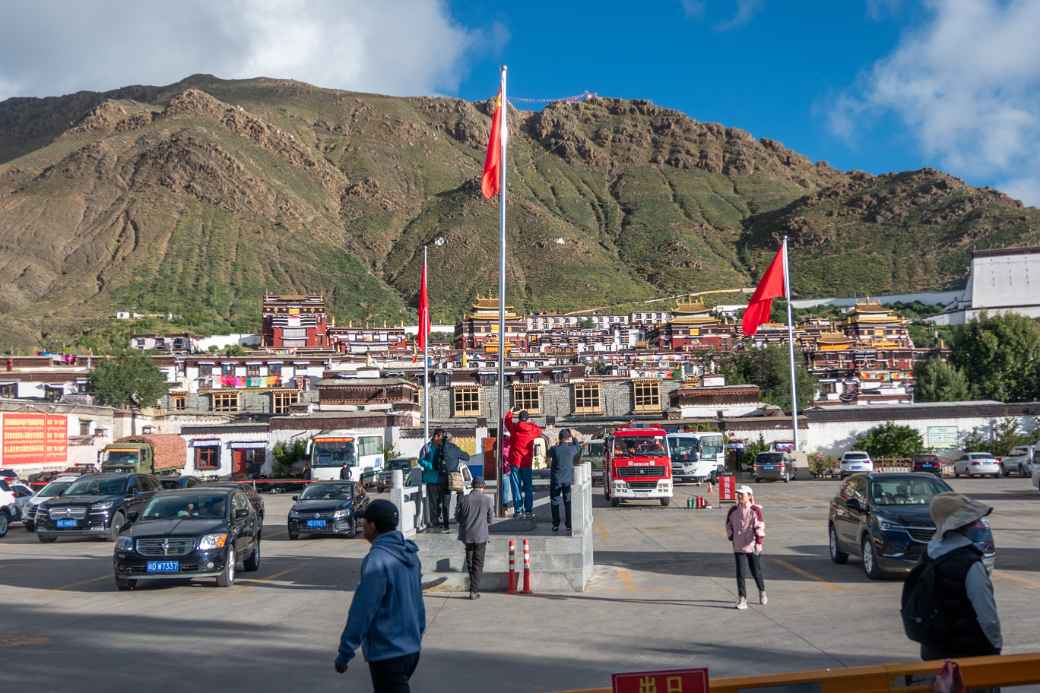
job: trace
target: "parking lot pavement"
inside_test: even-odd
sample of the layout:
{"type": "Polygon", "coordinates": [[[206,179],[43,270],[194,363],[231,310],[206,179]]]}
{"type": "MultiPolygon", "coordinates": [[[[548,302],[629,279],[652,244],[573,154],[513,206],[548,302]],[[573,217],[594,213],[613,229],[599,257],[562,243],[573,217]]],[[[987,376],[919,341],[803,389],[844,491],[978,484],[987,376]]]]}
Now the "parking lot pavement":
{"type": "MultiPolygon", "coordinates": [[[[836,481],[757,484],[756,497],[765,507],[767,534],[764,563],[770,604],[734,611],[733,559],[722,530],[723,509],[686,510],[684,499],[705,489],[681,485],[672,507],[635,504],[610,509],[596,493],[596,573],[589,590],[583,594],[523,595],[487,594],[477,603],[449,594],[427,595],[428,627],[414,689],[423,692],[486,690],[525,692],[608,685],[612,671],[707,665],[716,676],[851,665],[916,658],[916,646],[903,636],[898,613],[900,581],[869,582],[855,558],[842,567],[829,562],[826,539],[827,503],[839,486],[836,481]]],[[[157,586],[116,593],[111,575],[111,543],[79,540],[43,545],[17,525],[0,543],[0,644],[7,655],[0,671],[0,690],[107,691],[123,686],[173,690],[208,688],[261,691],[369,690],[367,667],[359,660],[342,678],[331,671],[335,648],[367,545],[363,541],[332,538],[288,540],[283,524],[290,497],[268,495],[263,566],[257,574],[240,573],[236,585],[225,590],[208,583],[157,586]]],[[[991,519],[999,551],[994,580],[1009,652],[1040,651],[1040,547],[1040,498],[1030,492],[1026,479],[950,480],[954,487],[996,507],[991,519]]]]}

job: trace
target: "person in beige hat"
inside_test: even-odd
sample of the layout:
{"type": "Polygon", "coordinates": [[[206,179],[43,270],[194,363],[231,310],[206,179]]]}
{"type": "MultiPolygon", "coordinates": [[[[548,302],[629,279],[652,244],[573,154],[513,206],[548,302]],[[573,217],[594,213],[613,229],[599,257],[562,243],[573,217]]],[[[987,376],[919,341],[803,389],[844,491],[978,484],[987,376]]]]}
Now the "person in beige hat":
{"type": "Polygon", "coordinates": [[[924,661],[1000,654],[1003,646],[1001,627],[990,576],[983,562],[983,553],[965,532],[992,512],[992,508],[960,494],[950,492],[936,495],[931,501],[929,511],[937,529],[933,539],[929,542],[924,560],[935,562],[937,592],[932,602],[939,605],[940,623],[935,636],[921,644],[921,657],[924,661]]]}
{"type": "Polygon", "coordinates": [[[749,572],[756,583],[759,593],[759,603],[764,606],[768,603],[760,559],[764,544],[765,524],[761,506],[755,504],[752,489],[746,485],[741,485],[736,490],[737,504],[728,510],[725,526],[728,538],[732,543],[736,566],[736,578],[738,590],[737,610],[747,610],[747,598],[745,582],[745,573],[749,572]]]}

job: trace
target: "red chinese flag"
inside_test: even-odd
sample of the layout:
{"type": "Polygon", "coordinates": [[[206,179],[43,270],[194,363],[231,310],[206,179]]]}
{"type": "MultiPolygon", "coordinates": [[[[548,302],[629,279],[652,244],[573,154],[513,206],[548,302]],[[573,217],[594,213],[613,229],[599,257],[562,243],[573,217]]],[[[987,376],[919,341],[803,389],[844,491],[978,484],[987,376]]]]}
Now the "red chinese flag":
{"type": "Polygon", "coordinates": [[[778,251],[751,298],[742,318],[742,328],[745,336],[751,336],[756,333],[760,325],[767,322],[770,316],[772,299],[785,296],[783,262],[784,264],[784,250],[782,246],[778,251]]]}
{"type": "Polygon", "coordinates": [[[500,192],[500,167],[502,155],[502,147],[501,128],[502,114],[501,91],[495,101],[495,108],[492,118],[488,147],[484,164],[481,183],[482,194],[486,198],[492,198],[500,192]]]}
{"type": "Polygon", "coordinates": [[[418,315],[418,326],[417,341],[419,349],[425,350],[431,327],[429,300],[427,288],[427,277],[426,268],[424,264],[421,275],[421,283],[419,296],[418,315]]]}

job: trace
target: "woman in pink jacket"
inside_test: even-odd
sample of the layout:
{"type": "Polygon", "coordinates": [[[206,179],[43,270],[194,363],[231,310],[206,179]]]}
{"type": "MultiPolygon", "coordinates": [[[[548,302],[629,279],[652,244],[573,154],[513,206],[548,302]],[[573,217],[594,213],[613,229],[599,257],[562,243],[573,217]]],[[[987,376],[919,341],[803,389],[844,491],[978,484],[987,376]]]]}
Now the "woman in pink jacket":
{"type": "Polygon", "coordinates": [[[736,489],[737,504],[728,511],[725,524],[728,539],[732,542],[736,566],[736,576],[738,591],[737,610],[747,610],[747,597],[745,583],[745,574],[749,572],[755,581],[759,592],[759,603],[764,606],[768,603],[760,559],[763,548],[765,533],[765,523],[761,506],[755,504],[752,489],[745,484],[736,489]]]}

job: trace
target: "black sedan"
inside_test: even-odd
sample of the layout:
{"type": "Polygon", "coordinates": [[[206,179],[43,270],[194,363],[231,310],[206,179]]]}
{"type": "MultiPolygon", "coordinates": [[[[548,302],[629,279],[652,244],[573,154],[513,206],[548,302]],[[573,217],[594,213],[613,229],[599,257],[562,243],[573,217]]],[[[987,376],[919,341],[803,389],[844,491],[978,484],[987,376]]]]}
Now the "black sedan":
{"type": "Polygon", "coordinates": [[[233,585],[239,565],[246,571],[257,571],[260,565],[262,524],[245,494],[234,488],[195,488],[157,493],[142,511],[131,515],[129,525],[117,539],[113,557],[115,583],[119,590],[133,589],[141,581],[215,578],[218,587],[233,585]]]}
{"type": "MultiPolygon", "coordinates": [[[[833,563],[846,564],[850,554],[861,556],[865,574],[872,579],[879,579],[889,572],[906,572],[919,561],[937,530],[929,514],[929,503],[935,495],[953,491],[950,486],[930,473],[865,473],[852,476],[843,482],[839,493],[830,504],[828,528],[830,555],[833,563]]],[[[968,535],[984,555],[984,562],[988,569],[992,569],[996,551],[988,520],[982,519],[969,530],[968,535]]]]}
{"type": "Polygon", "coordinates": [[[294,503],[288,515],[288,535],[290,540],[295,540],[302,534],[312,534],[335,535],[352,537],[356,535],[358,517],[367,503],[367,499],[363,494],[359,494],[355,483],[350,481],[329,481],[314,483],[308,486],[301,495],[293,497],[294,503]]]}

